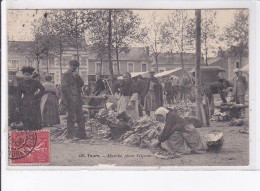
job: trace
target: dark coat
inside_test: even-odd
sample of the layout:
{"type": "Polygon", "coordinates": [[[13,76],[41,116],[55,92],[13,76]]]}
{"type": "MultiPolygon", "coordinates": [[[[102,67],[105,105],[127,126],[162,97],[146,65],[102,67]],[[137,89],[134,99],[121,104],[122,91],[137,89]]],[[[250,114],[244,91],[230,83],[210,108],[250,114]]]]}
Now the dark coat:
{"type": "Polygon", "coordinates": [[[61,90],[64,100],[65,98],[66,103],[74,103],[80,101],[81,101],[81,89],[84,85],[84,83],[81,77],[80,76],[76,76],[76,78],[71,71],[68,71],[63,74],[61,82],[61,90]]]}
{"type": "Polygon", "coordinates": [[[23,122],[25,130],[36,130],[41,129],[41,121],[40,102],[45,90],[41,83],[39,81],[35,80],[23,80],[18,86],[17,94],[18,96],[18,105],[22,122],[23,122]],[[39,92],[37,91],[40,90],[39,92]]]}

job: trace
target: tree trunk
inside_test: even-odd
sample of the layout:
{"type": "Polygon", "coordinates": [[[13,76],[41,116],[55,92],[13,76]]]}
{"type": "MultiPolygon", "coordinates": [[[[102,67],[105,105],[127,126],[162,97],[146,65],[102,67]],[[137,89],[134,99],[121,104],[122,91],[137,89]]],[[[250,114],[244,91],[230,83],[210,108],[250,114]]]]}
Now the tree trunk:
{"type": "Polygon", "coordinates": [[[47,74],[49,71],[49,54],[47,52],[47,74]]]}
{"type": "Polygon", "coordinates": [[[182,69],[184,69],[183,54],[184,46],[183,39],[184,41],[183,37],[183,33],[184,29],[183,24],[184,20],[183,22],[183,10],[181,13],[182,18],[181,16],[182,20],[181,19],[182,25],[181,30],[182,28],[181,33],[181,59],[182,69]]]}
{"type": "Polygon", "coordinates": [[[108,36],[108,53],[109,63],[109,67],[111,82],[111,86],[113,90],[113,79],[114,77],[113,72],[112,59],[111,54],[112,38],[112,23],[111,19],[112,11],[110,8],[108,18],[108,33],[109,31],[108,36]]]}
{"type": "Polygon", "coordinates": [[[239,66],[241,69],[242,65],[243,51],[243,43],[241,41],[240,46],[240,62],[239,66]]]}
{"type": "Polygon", "coordinates": [[[205,63],[207,67],[208,65],[208,54],[207,41],[207,37],[205,33],[205,39],[204,43],[205,47],[205,63]]]}
{"type": "MultiPolygon", "coordinates": [[[[76,13],[76,44],[77,58],[78,63],[79,61],[79,54],[78,41],[78,25],[77,12],[76,13]]],[[[78,72],[79,70],[80,66],[79,68],[78,66],[78,72]]]]}
{"type": "Polygon", "coordinates": [[[200,68],[201,50],[201,10],[197,10],[195,11],[196,19],[196,62],[195,73],[196,79],[195,83],[196,107],[196,114],[197,118],[201,120],[202,121],[201,105],[202,105],[201,87],[201,73],[200,68]]]}
{"type": "Polygon", "coordinates": [[[158,55],[156,51],[155,55],[156,67],[156,73],[160,72],[159,71],[158,62],[158,55]]]}
{"type": "Polygon", "coordinates": [[[159,71],[158,62],[158,58],[157,45],[157,34],[155,30],[155,42],[154,40],[155,53],[156,67],[156,73],[160,72],[159,71]]]}
{"type": "Polygon", "coordinates": [[[102,72],[103,62],[103,57],[101,55],[100,60],[100,71],[99,71],[102,76],[102,72]]]}
{"type": "Polygon", "coordinates": [[[182,69],[184,69],[183,56],[183,52],[181,52],[181,61],[182,69]]]}
{"type": "Polygon", "coordinates": [[[60,50],[60,55],[59,59],[60,69],[60,82],[61,84],[62,72],[62,49],[61,36],[60,37],[60,48],[59,46],[60,50]]]}
{"type": "Polygon", "coordinates": [[[117,63],[117,67],[118,73],[117,71],[118,75],[120,75],[119,68],[120,70],[119,61],[119,56],[118,47],[116,50],[116,55],[117,63]]]}

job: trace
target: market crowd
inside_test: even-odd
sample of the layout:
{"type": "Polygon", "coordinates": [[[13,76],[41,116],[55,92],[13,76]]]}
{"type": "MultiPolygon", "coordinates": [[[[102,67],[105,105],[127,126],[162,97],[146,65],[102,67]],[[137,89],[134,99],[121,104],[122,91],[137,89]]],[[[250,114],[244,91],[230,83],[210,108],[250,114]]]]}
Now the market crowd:
{"type": "MultiPolygon", "coordinates": [[[[125,112],[134,121],[145,115],[151,116],[155,116],[156,120],[163,122],[165,126],[158,140],[152,144],[156,147],[164,143],[164,147],[173,150],[178,150],[184,153],[189,153],[193,151],[197,153],[204,152],[205,148],[203,145],[199,134],[194,127],[192,120],[185,120],[183,116],[178,115],[174,110],[167,107],[182,102],[185,104],[195,102],[194,85],[195,87],[195,75],[178,77],[174,76],[164,79],[159,79],[155,77],[155,72],[150,72],[134,77],[128,72],[124,73],[121,79],[113,78],[113,87],[104,79],[100,73],[97,74],[95,83],[90,83],[87,87],[78,72],[79,63],[76,59],[69,62],[69,69],[62,75],[61,85],[55,85],[52,81],[52,76],[47,73],[44,77],[44,83],[42,83],[34,68],[29,66],[22,68],[23,78],[18,85],[17,88],[9,87],[9,124],[15,121],[22,122],[24,130],[38,130],[44,127],[49,126],[49,127],[60,124],[60,114],[64,109],[67,116],[67,138],[71,140],[74,136],[80,139],[86,139],[85,123],[86,119],[82,108],[83,102],[82,95],[91,96],[105,96],[108,94],[117,95],[116,112],[119,113],[125,112]],[[75,128],[75,121],[77,125],[75,128]]],[[[217,82],[203,86],[202,90],[205,118],[207,123],[214,112],[214,94],[219,94],[223,103],[227,103],[226,96],[226,92],[232,92],[234,101],[239,104],[245,104],[245,96],[248,86],[247,81],[239,69],[234,69],[235,76],[232,83],[220,76],[217,82]]]]}

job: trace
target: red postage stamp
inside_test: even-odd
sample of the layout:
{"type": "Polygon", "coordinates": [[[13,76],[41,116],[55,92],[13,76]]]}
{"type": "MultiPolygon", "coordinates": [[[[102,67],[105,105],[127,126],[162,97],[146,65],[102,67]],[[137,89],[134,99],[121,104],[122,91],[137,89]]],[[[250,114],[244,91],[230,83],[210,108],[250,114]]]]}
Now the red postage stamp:
{"type": "Polygon", "coordinates": [[[50,132],[48,131],[11,131],[10,136],[9,153],[9,157],[11,164],[49,164],[50,162],[50,132]]]}

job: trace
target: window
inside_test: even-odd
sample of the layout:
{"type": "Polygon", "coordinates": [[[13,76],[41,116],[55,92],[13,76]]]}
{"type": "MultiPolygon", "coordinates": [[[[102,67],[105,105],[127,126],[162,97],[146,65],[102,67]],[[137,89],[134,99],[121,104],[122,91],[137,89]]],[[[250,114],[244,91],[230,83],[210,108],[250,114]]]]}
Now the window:
{"type": "Polygon", "coordinates": [[[18,68],[19,70],[19,67],[20,61],[18,60],[11,60],[12,68],[18,68]]]}
{"type": "MultiPolygon", "coordinates": [[[[117,62],[113,62],[113,70],[114,74],[118,74],[118,67],[117,62]]],[[[120,62],[119,65],[120,67],[120,62]]]]}
{"type": "Polygon", "coordinates": [[[131,73],[134,72],[134,63],[127,63],[127,71],[131,73]]]}
{"type": "Polygon", "coordinates": [[[141,70],[142,72],[146,72],[147,70],[147,64],[146,63],[142,63],[141,67],[142,65],[141,70]]]}
{"type": "Polygon", "coordinates": [[[102,73],[102,67],[101,63],[96,63],[95,69],[95,73],[100,72],[102,73]]]}

